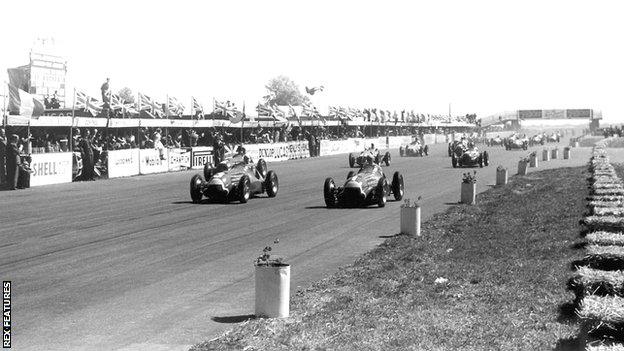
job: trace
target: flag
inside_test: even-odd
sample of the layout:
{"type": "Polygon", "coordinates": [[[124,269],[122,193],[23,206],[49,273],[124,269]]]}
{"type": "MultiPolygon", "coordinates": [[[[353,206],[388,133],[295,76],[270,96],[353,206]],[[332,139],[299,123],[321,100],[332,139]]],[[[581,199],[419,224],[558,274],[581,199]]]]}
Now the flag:
{"type": "Polygon", "coordinates": [[[134,108],[132,103],[126,103],[125,101],[120,95],[116,94],[111,94],[110,101],[110,106],[112,111],[122,110],[122,112],[125,116],[126,113],[131,114],[135,114],[139,112],[134,108]]]}
{"type": "Polygon", "coordinates": [[[256,109],[259,115],[272,117],[276,121],[283,122],[287,122],[287,120],[284,115],[277,107],[278,106],[271,106],[264,104],[258,103],[256,109]]]}
{"type": "Polygon", "coordinates": [[[42,115],[44,111],[44,106],[42,102],[36,99],[36,97],[17,87],[8,83],[9,91],[9,104],[8,108],[11,113],[16,113],[21,116],[28,117],[28,118],[37,117],[42,115]]]}
{"type": "Polygon", "coordinates": [[[235,124],[241,122],[243,122],[245,118],[245,104],[243,104],[243,110],[242,112],[238,111],[234,106],[233,112],[229,114],[229,119],[231,123],[235,124]]]}
{"type": "MultiPolygon", "coordinates": [[[[224,116],[229,118],[231,120],[229,121],[236,120],[240,117],[236,116],[241,112],[237,110],[236,106],[228,101],[225,103],[218,101],[215,100],[214,105],[214,111],[215,113],[219,113],[224,116]]],[[[240,122],[240,120],[237,122],[236,123],[240,122]]]]}
{"type": "Polygon", "coordinates": [[[194,115],[198,114],[198,117],[203,119],[204,117],[204,113],[203,106],[198,102],[196,98],[192,97],[192,107],[193,115],[194,115]]]}
{"type": "Polygon", "coordinates": [[[151,112],[152,118],[156,117],[160,118],[164,116],[164,112],[162,104],[158,103],[153,99],[146,95],[139,93],[139,111],[145,111],[149,110],[151,112]]]}
{"type": "Polygon", "coordinates": [[[299,126],[300,124],[301,126],[301,121],[300,117],[297,113],[293,106],[289,104],[288,107],[289,105],[290,114],[295,117],[297,118],[299,126]]]}
{"type": "Polygon", "coordinates": [[[82,109],[90,112],[93,116],[97,116],[101,113],[103,108],[103,104],[96,99],[89,96],[84,92],[75,89],[75,98],[74,96],[75,102],[75,108],[82,109]]]}
{"type": "Polygon", "coordinates": [[[166,114],[168,117],[171,116],[182,116],[184,112],[185,108],[183,104],[182,104],[174,97],[169,97],[168,95],[167,100],[167,109],[166,114]]]}

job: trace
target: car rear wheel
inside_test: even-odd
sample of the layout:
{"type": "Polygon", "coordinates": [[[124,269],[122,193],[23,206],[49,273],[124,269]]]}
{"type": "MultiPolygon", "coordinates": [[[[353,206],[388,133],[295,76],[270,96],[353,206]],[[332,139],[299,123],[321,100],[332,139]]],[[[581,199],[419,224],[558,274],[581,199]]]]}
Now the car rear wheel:
{"type": "Polygon", "coordinates": [[[191,198],[193,203],[197,203],[201,202],[203,194],[202,195],[201,187],[204,181],[204,180],[200,174],[195,174],[192,178],[190,182],[190,192],[191,198]]]}
{"type": "Polygon", "coordinates": [[[428,154],[428,150],[429,151],[428,145],[425,145],[424,148],[424,153],[427,157],[428,154]]]}
{"type": "Polygon", "coordinates": [[[337,203],[336,192],[336,186],[334,180],[331,178],[326,178],[325,182],[324,183],[324,198],[326,205],[328,208],[332,208],[336,207],[337,203]]]}
{"type": "Polygon", "coordinates": [[[487,151],[485,151],[483,152],[484,164],[485,166],[489,166],[489,155],[487,151]]]}
{"type": "Polygon", "coordinates": [[[352,168],[354,167],[355,163],[355,157],[354,155],[350,153],[348,157],[349,167],[352,168]]]}
{"type": "Polygon", "coordinates": [[[392,190],[395,200],[399,201],[402,200],[404,193],[404,183],[403,176],[399,173],[401,172],[396,171],[393,175],[392,186],[392,190]]]}
{"type": "Polygon", "coordinates": [[[348,180],[354,176],[355,174],[355,172],[353,171],[349,171],[349,172],[346,179],[348,180]]]}
{"type": "Polygon", "coordinates": [[[453,168],[457,168],[457,159],[455,155],[453,155],[455,154],[451,155],[452,166],[453,168]]]}
{"type": "Polygon", "coordinates": [[[387,203],[386,186],[386,180],[385,178],[381,178],[378,182],[376,189],[375,188],[377,199],[377,203],[378,207],[385,207],[386,201],[387,203]]]}
{"type": "Polygon", "coordinates": [[[391,157],[390,152],[386,152],[384,156],[384,159],[383,159],[387,167],[388,166],[390,165],[391,157]]]}
{"type": "Polygon", "coordinates": [[[238,200],[242,203],[246,203],[249,199],[251,195],[250,190],[250,181],[248,176],[247,175],[243,175],[240,179],[238,184],[237,187],[237,192],[238,200]]]}
{"type": "Polygon", "coordinates": [[[279,187],[279,183],[278,178],[275,172],[271,170],[267,174],[267,176],[265,186],[268,197],[275,197],[278,191],[279,187]]]}

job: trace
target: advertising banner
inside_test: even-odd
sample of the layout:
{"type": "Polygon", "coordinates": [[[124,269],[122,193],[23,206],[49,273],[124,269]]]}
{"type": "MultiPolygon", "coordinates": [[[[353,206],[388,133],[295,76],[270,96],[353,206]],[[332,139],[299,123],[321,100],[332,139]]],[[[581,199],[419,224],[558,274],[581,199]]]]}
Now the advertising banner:
{"type": "Polygon", "coordinates": [[[244,146],[248,156],[252,158],[253,160],[264,159],[268,162],[272,162],[309,157],[309,147],[307,141],[303,141],[299,142],[288,142],[264,144],[250,144],[244,146]]]}
{"type": "Polygon", "coordinates": [[[392,136],[394,137],[390,137],[389,144],[389,148],[398,148],[402,145],[410,144],[412,140],[412,136],[392,136]]]}
{"type": "Polygon", "coordinates": [[[116,150],[108,151],[108,177],[113,178],[129,176],[138,175],[140,171],[139,162],[139,149],[127,149],[123,150],[116,150]]]}
{"type": "Polygon", "coordinates": [[[442,144],[447,143],[447,136],[443,134],[436,134],[435,137],[435,143],[438,144],[442,144]]]}
{"type": "Polygon", "coordinates": [[[214,164],[213,153],[213,147],[199,146],[201,147],[193,147],[191,150],[191,169],[203,169],[205,163],[214,164]]]}
{"type": "Polygon", "coordinates": [[[31,154],[32,158],[31,169],[35,172],[31,174],[30,185],[33,186],[37,186],[62,183],[68,183],[72,181],[72,152],[65,152],[63,153],[53,153],[31,154]]]}
{"type": "MultiPolygon", "coordinates": [[[[332,155],[352,152],[356,150],[356,146],[354,140],[355,139],[349,139],[345,140],[320,140],[320,156],[332,155]]],[[[364,138],[359,140],[365,140],[364,138]]]]}
{"type": "Polygon", "coordinates": [[[172,149],[168,149],[168,171],[177,171],[186,170],[190,168],[191,164],[191,149],[181,148],[176,148],[172,149]]]}
{"type": "Polygon", "coordinates": [[[165,149],[160,150],[154,149],[143,149],[139,151],[139,170],[140,174],[148,174],[166,172],[168,171],[167,150],[165,149]]]}

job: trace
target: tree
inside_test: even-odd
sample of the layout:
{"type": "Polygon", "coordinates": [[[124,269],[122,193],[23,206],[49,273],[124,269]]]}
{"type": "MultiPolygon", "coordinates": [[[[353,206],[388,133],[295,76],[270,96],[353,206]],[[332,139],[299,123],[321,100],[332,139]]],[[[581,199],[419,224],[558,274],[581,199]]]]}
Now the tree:
{"type": "Polygon", "coordinates": [[[279,76],[270,80],[265,87],[270,94],[264,97],[267,103],[271,105],[275,104],[284,106],[286,105],[299,106],[309,102],[309,98],[301,93],[297,84],[288,77],[286,76],[279,76]]]}
{"type": "Polygon", "coordinates": [[[126,87],[124,87],[118,91],[118,94],[122,100],[126,103],[134,103],[135,101],[134,95],[133,94],[130,88],[126,87]]]}

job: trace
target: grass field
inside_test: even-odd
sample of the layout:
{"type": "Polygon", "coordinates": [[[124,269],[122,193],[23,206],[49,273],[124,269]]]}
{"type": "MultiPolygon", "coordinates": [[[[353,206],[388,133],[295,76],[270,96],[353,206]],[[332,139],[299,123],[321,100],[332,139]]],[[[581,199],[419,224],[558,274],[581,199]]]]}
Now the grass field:
{"type": "Polygon", "coordinates": [[[584,167],[559,169],[532,173],[524,177],[514,177],[506,187],[492,189],[478,196],[476,206],[457,205],[423,224],[423,237],[415,238],[399,235],[385,241],[382,245],[326,279],[294,294],[291,301],[291,317],[283,320],[257,319],[244,322],[219,338],[196,346],[192,350],[503,350],[574,350],[579,327],[570,318],[574,313],[566,308],[574,297],[573,293],[566,290],[566,283],[571,274],[570,263],[583,256],[583,250],[578,248],[579,236],[578,221],[586,210],[585,205],[587,171],[584,167]]]}

